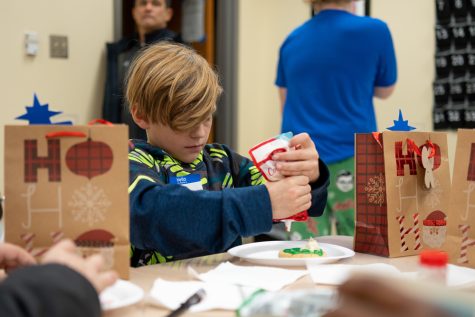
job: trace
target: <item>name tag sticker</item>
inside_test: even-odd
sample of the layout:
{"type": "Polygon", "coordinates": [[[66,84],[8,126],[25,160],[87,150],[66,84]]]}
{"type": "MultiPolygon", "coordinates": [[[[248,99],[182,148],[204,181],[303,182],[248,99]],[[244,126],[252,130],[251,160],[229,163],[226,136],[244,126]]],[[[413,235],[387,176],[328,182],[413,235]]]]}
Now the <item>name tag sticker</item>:
{"type": "Polygon", "coordinates": [[[191,190],[195,191],[199,190],[203,190],[203,187],[201,183],[201,176],[198,174],[189,174],[191,175],[181,176],[176,177],[171,175],[170,180],[170,184],[176,184],[184,186],[191,190]]]}

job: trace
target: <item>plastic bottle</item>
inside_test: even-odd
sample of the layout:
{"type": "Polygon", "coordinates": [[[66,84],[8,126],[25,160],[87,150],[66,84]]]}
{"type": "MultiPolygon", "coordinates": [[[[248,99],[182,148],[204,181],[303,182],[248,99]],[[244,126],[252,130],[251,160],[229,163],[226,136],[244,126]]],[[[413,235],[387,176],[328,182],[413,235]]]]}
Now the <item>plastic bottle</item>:
{"type": "Polygon", "coordinates": [[[419,260],[419,278],[425,281],[442,285],[446,285],[447,279],[447,269],[448,257],[447,253],[442,251],[432,250],[425,250],[420,253],[419,260]]]}

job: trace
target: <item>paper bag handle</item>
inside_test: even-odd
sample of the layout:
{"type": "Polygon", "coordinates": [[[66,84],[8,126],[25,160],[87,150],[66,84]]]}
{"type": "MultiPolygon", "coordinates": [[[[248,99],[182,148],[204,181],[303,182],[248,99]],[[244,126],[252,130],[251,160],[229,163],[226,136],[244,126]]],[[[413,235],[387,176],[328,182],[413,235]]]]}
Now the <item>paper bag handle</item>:
{"type": "Polygon", "coordinates": [[[104,119],[94,119],[90,121],[89,120],[88,125],[92,125],[96,124],[96,123],[105,125],[109,126],[113,126],[113,123],[104,119]]]}
{"type": "MultiPolygon", "coordinates": [[[[409,145],[417,155],[422,156],[421,150],[420,149],[411,138],[407,138],[408,147],[409,145]]],[[[428,158],[431,158],[435,156],[436,152],[436,150],[434,144],[429,140],[428,139],[424,145],[427,145],[431,150],[430,154],[429,154],[428,158]]]]}
{"type": "MultiPolygon", "coordinates": [[[[87,137],[86,133],[75,131],[54,131],[56,132],[51,132],[46,134],[46,138],[67,137],[87,137]]],[[[113,126],[113,123],[110,122],[104,119],[94,119],[90,121],[89,120],[88,125],[93,125],[97,123],[109,126],[113,126]]]]}
{"type": "Polygon", "coordinates": [[[45,135],[47,139],[51,138],[64,137],[85,137],[87,136],[85,133],[77,131],[58,131],[54,132],[50,132],[45,135]]]}
{"type": "Polygon", "coordinates": [[[381,132],[372,132],[372,135],[375,140],[379,145],[382,149],[383,147],[380,140],[381,132]]]}

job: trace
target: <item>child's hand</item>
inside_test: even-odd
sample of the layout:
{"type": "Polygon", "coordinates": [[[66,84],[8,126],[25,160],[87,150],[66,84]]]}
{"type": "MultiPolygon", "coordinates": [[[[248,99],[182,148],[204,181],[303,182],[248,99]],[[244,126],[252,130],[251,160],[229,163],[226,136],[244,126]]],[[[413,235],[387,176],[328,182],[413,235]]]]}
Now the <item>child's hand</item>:
{"type": "Polygon", "coordinates": [[[294,136],[289,142],[289,147],[294,149],[289,151],[277,153],[273,155],[273,160],[276,161],[276,168],[283,176],[295,176],[300,175],[307,176],[311,182],[315,182],[319,177],[319,163],[318,165],[319,156],[314,144],[310,137],[307,133],[302,133],[294,136]]]}
{"type": "Polygon", "coordinates": [[[266,182],[265,185],[269,193],[272,206],[273,219],[280,219],[289,217],[299,212],[309,209],[311,206],[311,188],[308,184],[309,179],[305,176],[290,176],[281,180],[273,182],[266,182]]]}
{"type": "Polygon", "coordinates": [[[78,255],[75,244],[70,240],[62,240],[49,249],[42,258],[42,263],[56,263],[65,265],[83,275],[94,286],[98,293],[115,282],[118,277],[116,271],[103,271],[104,261],[102,256],[98,254],[89,257],[85,259],[78,255]]]}
{"type": "Polygon", "coordinates": [[[29,254],[26,250],[18,246],[8,243],[0,243],[0,269],[5,269],[6,273],[10,270],[18,267],[36,264],[36,261],[33,256],[29,254]]]}

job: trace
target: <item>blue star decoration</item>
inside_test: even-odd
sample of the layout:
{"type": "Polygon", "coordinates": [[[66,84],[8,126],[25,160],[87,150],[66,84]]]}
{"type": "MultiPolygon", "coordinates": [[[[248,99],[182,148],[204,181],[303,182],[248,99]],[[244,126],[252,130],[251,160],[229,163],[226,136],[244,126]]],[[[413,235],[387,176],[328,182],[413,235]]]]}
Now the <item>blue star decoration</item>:
{"type": "Polygon", "coordinates": [[[34,96],[33,105],[31,106],[26,106],[26,113],[22,115],[15,118],[17,120],[28,120],[30,125],[40,124],[51,125],[49,124],[66,125],[72,125],[71,121],[56,122],[52,123],[50,117],[63,113],[59,111],[49,111],[49,104],[41,104],[38,99],[38,98],[35,92],[34,96]]]}
{"type": "Polygon", "coordinates": [[[394,124],[392,127],[388,127],[387,129],[393,131],[410,131],[415,129],[417,128],[408,125],[408,120],[404,120],[403,117],[402,112],[403,111],[399,110],[399,116],[398,120],[393,120],[394,124]]]}

